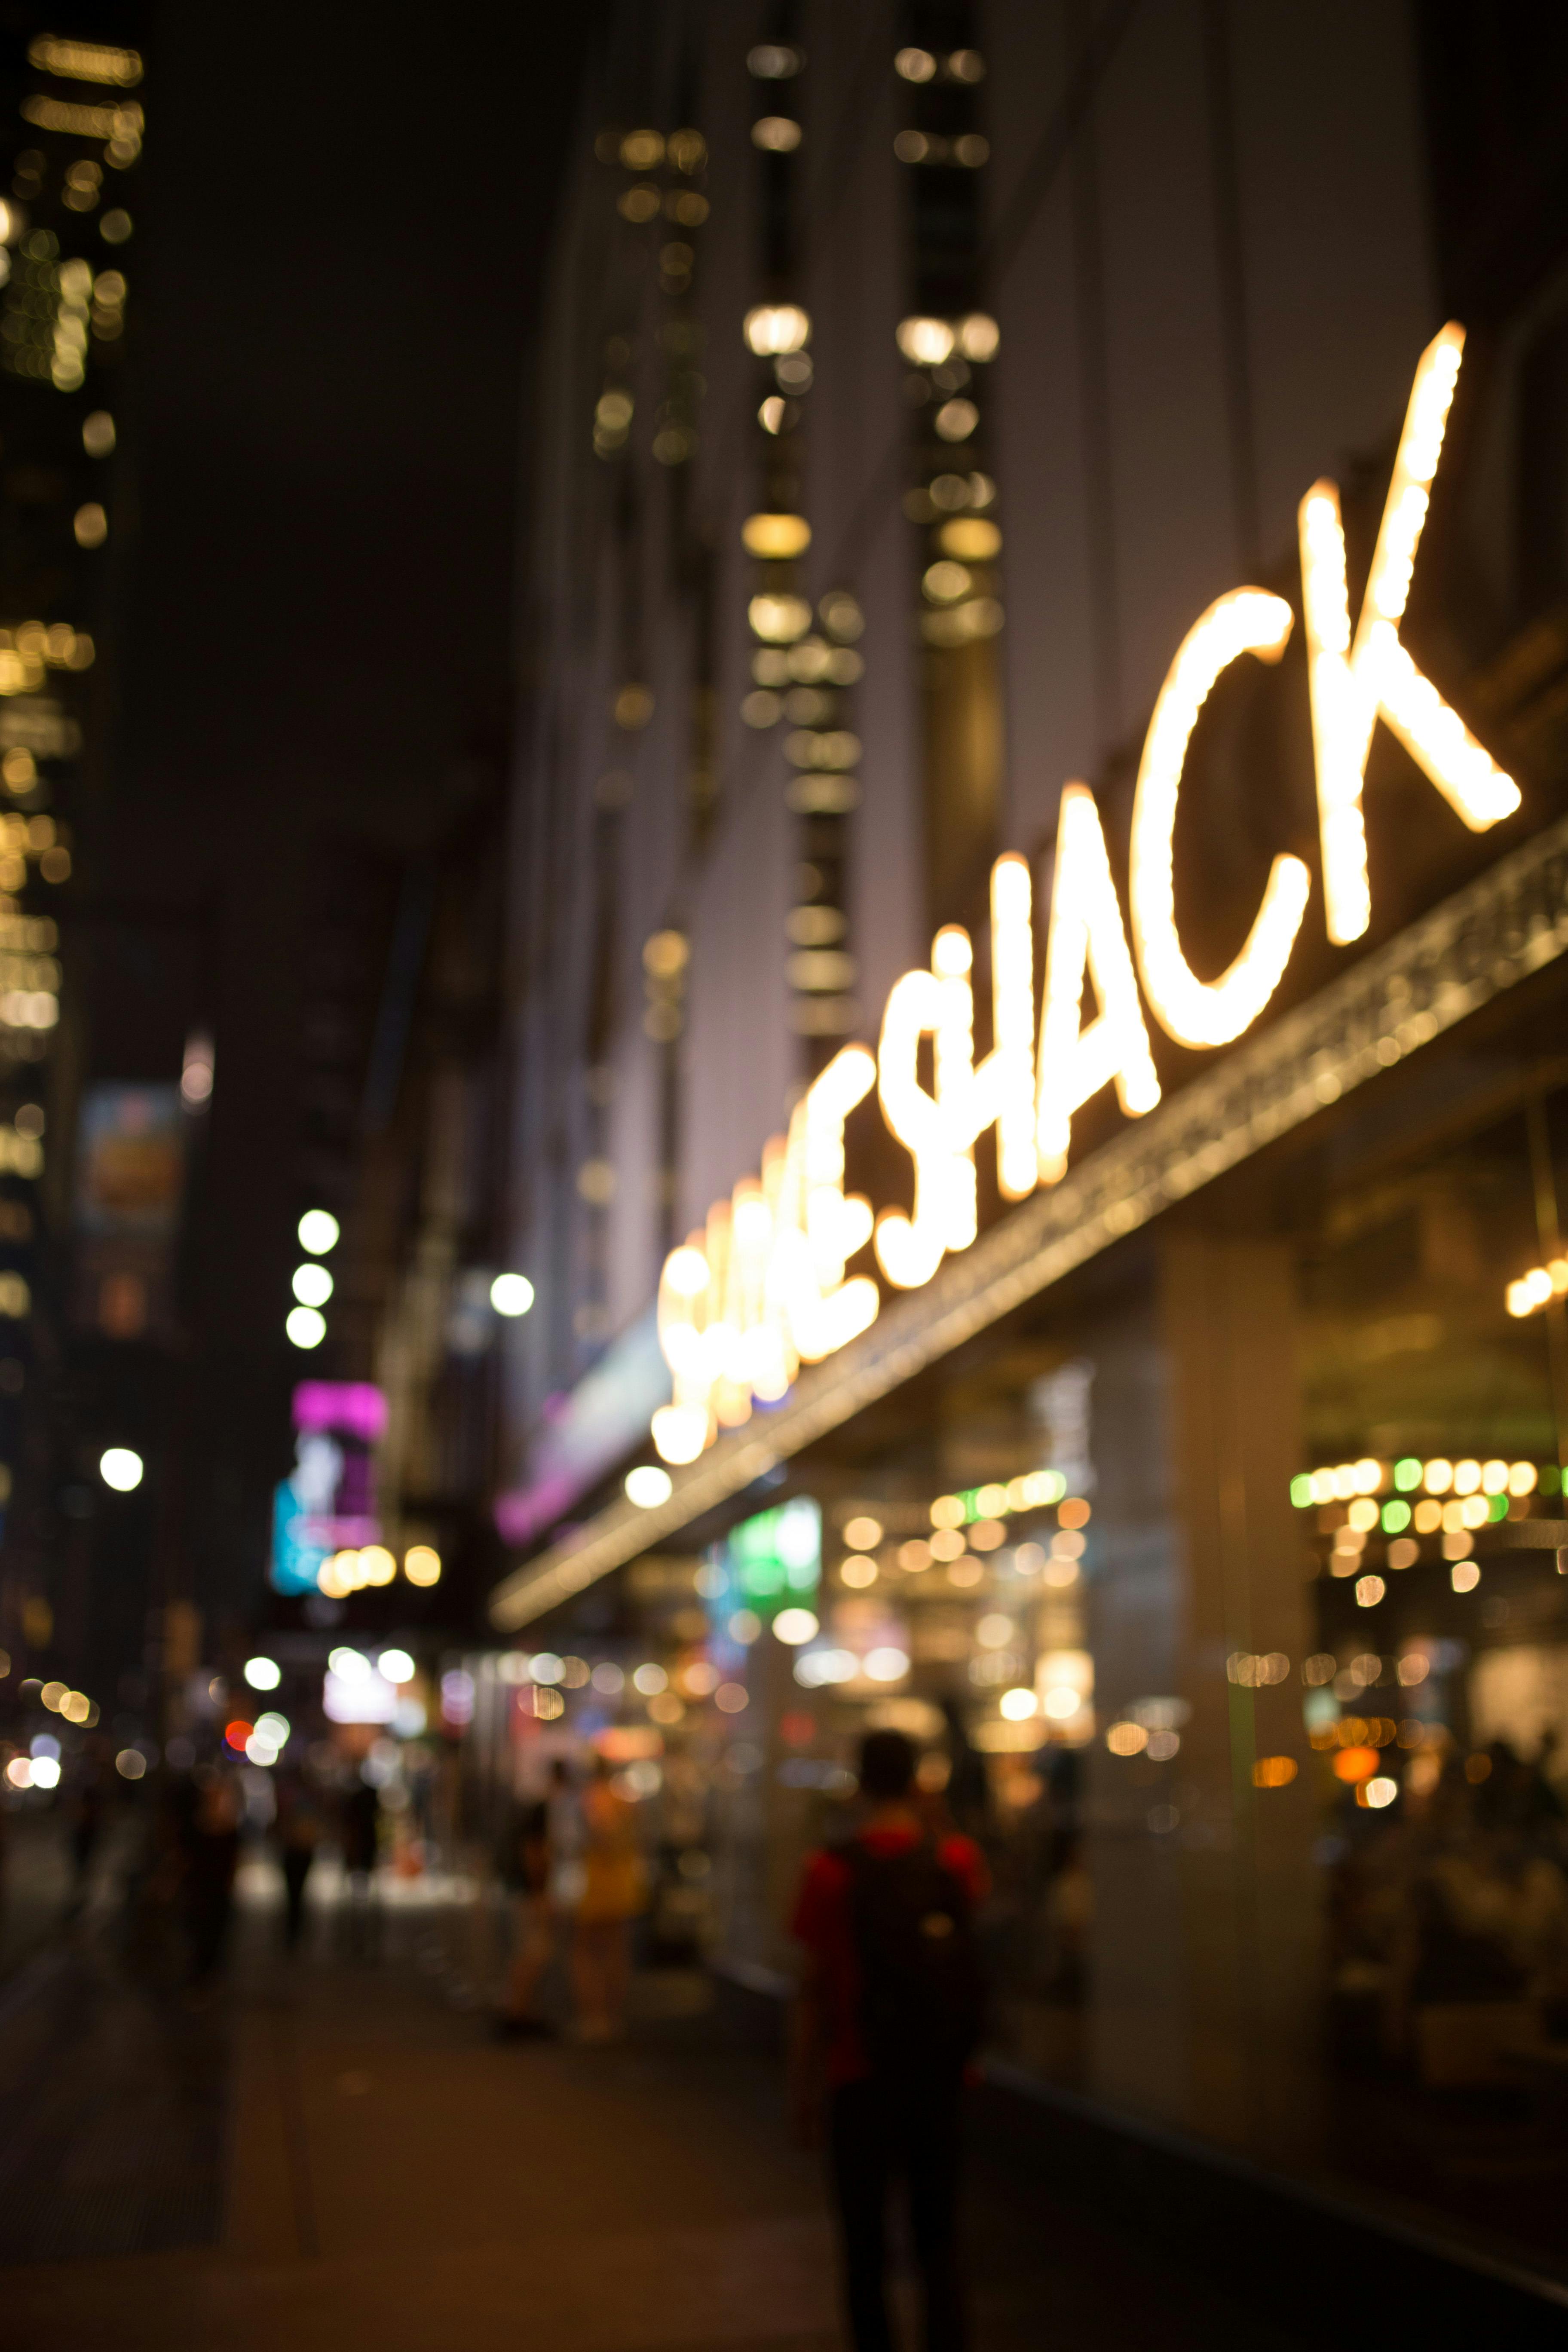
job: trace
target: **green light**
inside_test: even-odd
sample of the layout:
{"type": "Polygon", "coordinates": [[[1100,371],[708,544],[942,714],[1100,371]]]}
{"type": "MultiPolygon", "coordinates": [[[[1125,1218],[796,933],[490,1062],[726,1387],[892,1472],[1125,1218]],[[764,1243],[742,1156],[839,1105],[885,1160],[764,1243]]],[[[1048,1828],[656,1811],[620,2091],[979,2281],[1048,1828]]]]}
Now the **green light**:
{"type": "Polygon", "coordinates": [[[1383,1506],[1381,1518],[1384,1531],[1390,1534],[1400,1534],[1410,1526],[1412,1515],[1410,1506],[1401,1500],[1391,1500],[1383,1506]]]}
{"type": "Polygon", "coordinates": [[[808,1497],[795,1497],[790,1502],[754,1516],[731,1528],[727,1543],[736,1589],[751,1602],[771,1611],[785,1595],[814,1594],[820,1583],[820,1514],[817,1505],[808,1497]]]}
{"type": "Polygon", "coordinates": [[[1312,1482],[1310,1474],[1299,1474],[1290,1480],[1290,1499],[1294,1507],[1300,1508],[1308,1507],[1312,1502],[1312,1482]]]}
{"type": "Polygon", "coordinates": [[[1411,1457],[1403,1457],[1394,1464],[1393,1479],[1395,1488],[1402,1493],[1408,1493],[1420,1486],[1423,1474],[1423,1465],[1420,1460],[1411,1457]]]}
{"type": "Polygon", "coordinates": [[[1538,1481],[1538,1490],[1542,1494],[1556,1495],[1562,1488],[1562,1472],[1557,1465],[1547,1465],[1541,1467],[1538,1481]]]}
{"type": "Polygon", "coordinates": [[[1489,1520],[1493,1523],[1506,1519],[1508,1507],[1508,1496],[1504,1494],[1498,1494],[1489,1497],[1489,1520]]]}

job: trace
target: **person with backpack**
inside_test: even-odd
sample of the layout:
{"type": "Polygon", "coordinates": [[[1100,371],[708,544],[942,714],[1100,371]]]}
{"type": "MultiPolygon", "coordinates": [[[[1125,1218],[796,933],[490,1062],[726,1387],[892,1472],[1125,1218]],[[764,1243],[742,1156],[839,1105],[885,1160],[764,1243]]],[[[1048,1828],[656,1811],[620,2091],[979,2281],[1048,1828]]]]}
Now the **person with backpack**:
{"type": "Polygon", "coordinates": [[[808,1857],[794,1916],[793,1933],[805,1949],[792,2053],[794,2104],[804,2138],[815,2140],[825,2120],[831,2184],[837,2212],[845,2305],[856,2352],[892,2352],[886,2289],[888,2209],[895,2181],[903,2185],[923,2290],[926,2352],[961,2352],[965,2331],[958,2232],[962,2088],[983,2024],[983,1987],[973,1914],[989,1888],[984,1858],[971,1839],[931,1834],[916,1798],[916,1750],[901,1733],[880,1729],[865,1737],[858,1761],[864,1819],[852,1840],[808,1857]]]}

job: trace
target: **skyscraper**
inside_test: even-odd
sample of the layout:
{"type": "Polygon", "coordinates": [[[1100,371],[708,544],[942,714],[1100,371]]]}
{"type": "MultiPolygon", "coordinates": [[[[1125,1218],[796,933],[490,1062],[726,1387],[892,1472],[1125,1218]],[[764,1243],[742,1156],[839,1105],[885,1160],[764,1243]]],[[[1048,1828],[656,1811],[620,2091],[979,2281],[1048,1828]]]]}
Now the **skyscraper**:
{"type": "Polygon", "coordinates": [[[43,28],[8,37],[0,80],[0,1470],[13,1501],[0,1583],[0,1637],[25,1656],[56,1655],[79,1676],[89,1670],[85,1538],[66,1430],[52,1418],[73,1312],[111,1335],[136,1336],[164,1311],[181,1158],[179,1134],[146,1131],[147,1104],[91,1100],[83,1137],[95,1199],[72,1278],[67,1236],[74,1207],[71,1167],[87,1037],[68,913],[77,837],[108,791],[112,752],[115,618],[129,515],[125,383],[135,340],[134,264],[144,128],[143,66],[131,15],[119,39],[73,38],[43,28]]]}

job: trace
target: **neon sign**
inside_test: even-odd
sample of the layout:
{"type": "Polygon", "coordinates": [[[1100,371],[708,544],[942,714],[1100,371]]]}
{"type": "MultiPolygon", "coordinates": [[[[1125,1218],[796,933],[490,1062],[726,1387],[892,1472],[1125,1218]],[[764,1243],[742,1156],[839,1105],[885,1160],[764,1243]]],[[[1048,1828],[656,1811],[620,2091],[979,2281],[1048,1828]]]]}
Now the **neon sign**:
{"type": "MultiPolygon", "coordinates": [[[[1076,782],[1063,791],[1037,1027],[1031,870],[1016,854],[998,858],[991,876],[993,1050],[975,1064],[972,941],[963,926],[947,925],[934,936],[930,970],[904,974],[889,992],[876,1056],[861,1044],[844,1046],[808,1090],[761,1164],[664,1263],[658,1307],[659,1342],[673,1376],[673,1402],[653,1415],[653,1443],[668,1463],[691,1463],[725,1429],[784,1397],[802,1367],[843,1348],[878,1317],[877,1282],[846,1268],[868,1243],[889,1286],[917,1289],[978,1234],[975,1141],[994,1127],[999,1190],[1015,1202],[1066,1174],[1074,1114],[1110,1083],[1128,1116],[1146,1114],[1161,1099],[1140,992],[1167,1034],[1185,1046],[1225,1046],[1255,1024],[1279,987],[1304,917],[1311,877],[1299,857],[1276,856],[1247,940],[1225,974],[1205,983],[1189,968],[1175,924],[1172,845],[1186,756],[1200,710],[1221,675],[1245,654],[1278,662],[1294,623],[1288,603],[1247,586],[1218,598],[1187,633],[1160,691],[1142,751],[1131,828],[1129,944],[1093,793],[1076,782]],[[882,1213],[844,1189],[844,1122],[875,1084],[886,1125],[913,1162],[913,1209],[882,1213]],[[930,1091],[919,1079],[921,1043],[931,1038],[930,1091]],[[1098,1009],[1086,1024],[1080,1008],[1086,981],[1098,1009]]],[[[1362,797],[1372,732],[1382,719],[1469,828],[1483,832],[1518,810],[1521,795],[1406,654],[1398,635],[1461,362],[1464,330],[1449,323],[1425,351],[1416,370],[1361,614],[1352,636],[1338,494],[1331,482],[1314,484],[1298,514],[1327,935],[1343,945],[1365,933],[1371,911],[1362,797]]]]}

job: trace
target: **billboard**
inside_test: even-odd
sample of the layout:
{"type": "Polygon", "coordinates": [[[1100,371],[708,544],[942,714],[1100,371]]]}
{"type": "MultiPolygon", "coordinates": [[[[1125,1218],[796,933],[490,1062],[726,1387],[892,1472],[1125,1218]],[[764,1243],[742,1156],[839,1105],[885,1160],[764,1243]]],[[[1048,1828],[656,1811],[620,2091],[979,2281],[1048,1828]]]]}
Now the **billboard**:
{"type": "Polygon", "coordinates": [[[77,1232],[75,1305],[78,1321],[116,1340],[173,1336],[174,1255],[184,1182],[185,1130],[178,1086],[100,1081],[84,1089],[79,1122],[74,1216],[77,1232]]]}
{"type": "Polygon", "coordinates": [[[381,1526],[376,1507],[373,1446],[385,1431],[386,1407],[384,1393],[371,1383],[311,1381],[300,1383],[294,1392],[292,1415],[297,1433],[295,1469],[274,1491],[269,1581],[279,1593],[297,1595],[317,1591],[322,1565],[336,1551],[356,1549],[380,1542],[381,1526]]]}

